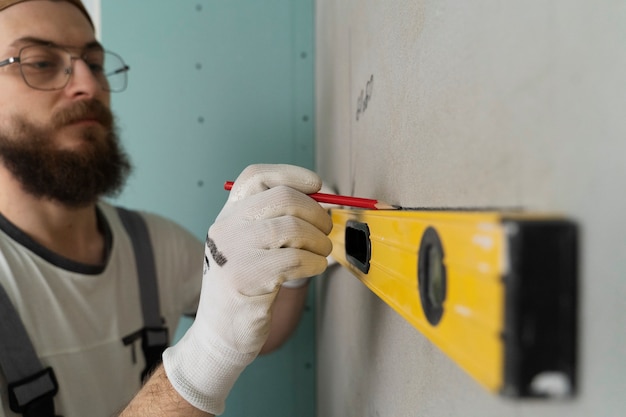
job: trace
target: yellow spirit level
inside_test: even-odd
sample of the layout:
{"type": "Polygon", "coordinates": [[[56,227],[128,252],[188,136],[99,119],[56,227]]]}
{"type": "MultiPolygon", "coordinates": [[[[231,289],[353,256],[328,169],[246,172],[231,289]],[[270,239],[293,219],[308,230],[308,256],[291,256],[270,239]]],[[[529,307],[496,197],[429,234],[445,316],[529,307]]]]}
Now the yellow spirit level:
{"type": "Polygon", "coordinates": [[[532,215],[515,212],[448,210],[385,210],[331,209],[334,228],[330,235],[334,247],[331,255],[481,384],[491,391],[513,397],[560,397],[573,395],[575,389],[577,310],[577,233],[575,223],[559,217],[532,215]]]}

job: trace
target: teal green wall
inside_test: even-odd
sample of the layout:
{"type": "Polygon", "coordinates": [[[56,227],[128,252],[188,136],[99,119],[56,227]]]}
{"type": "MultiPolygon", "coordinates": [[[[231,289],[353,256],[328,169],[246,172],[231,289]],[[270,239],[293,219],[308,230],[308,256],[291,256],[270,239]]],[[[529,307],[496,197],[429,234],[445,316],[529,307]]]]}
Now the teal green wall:
{"type": "MultiPolygon", "coordinates": [[[[117,115],[123,142],[134,162],[135,170],[125,191],[115,202],[131,207],[147,209],[174,219],[203,240],[207,229],[225,202],[227,194],[223,189],[224,181],[233,179],[246,165],[254,163],[288,163],[314,168],[313,104],[313,0],[150,1],[140,0],[102,0],[102,40],[106,48],[120,54],[131,68],[129,86],[126,92],[113,96],[113,108],[117,115]]],[[[315,399],[314,304],[311,291],[307,309],[295,337],[278,352],[259,359],[243,373],[227,403],[226,416],[315,416],[315,399]]]]}

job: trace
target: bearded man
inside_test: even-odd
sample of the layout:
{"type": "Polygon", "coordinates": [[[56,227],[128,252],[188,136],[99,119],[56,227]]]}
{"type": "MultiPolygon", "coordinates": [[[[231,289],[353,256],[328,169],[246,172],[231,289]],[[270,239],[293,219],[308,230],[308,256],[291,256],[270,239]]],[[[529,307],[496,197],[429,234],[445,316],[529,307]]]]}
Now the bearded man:
{"type": "MultiPolygon", "coordinates": [[[[2,364],[0,375],[0,416],[111,416],[126,406],[123,416],[202,416],[222,413],[227,395],[241,371],[261,352],[270,351],[280,345],[294,330],[305,299],[307,278],[323,272],[331,246],[327,236],[332,224],[326,212],[306,194],[318,191],[322,183],[317,175],[301,168],[283,165],[253,165],[240,175],[222,212],[208,233],[203,257],[203,244],[178,225],[151,213],[140,213],[149,231],[149,243],[154,254],[160,310],[165,326],[173,331],[181,314],[197,312],[195,322],[180,342],[164,351],[163,360],[142,388],[139,376],[147,364],[136,352],[141,347],[142,311],[132,238],[124,227],[116,209],[100,199],[119,193],[131,169],[128,157],[121,148],[110,109],[110,93],[125,89],[128,67],[118,55],[104,49],[96,39],[92,22],[80,0],[0,0],[0,239],[0,304],[13,305],[46,372],[9,384],[9,375],[23,364],[2,364]],[[35,384],[54,385],[42,396],[24,394],[35,384]]],[[[0,360],[6,352],[0,341],[0,360]]]]}

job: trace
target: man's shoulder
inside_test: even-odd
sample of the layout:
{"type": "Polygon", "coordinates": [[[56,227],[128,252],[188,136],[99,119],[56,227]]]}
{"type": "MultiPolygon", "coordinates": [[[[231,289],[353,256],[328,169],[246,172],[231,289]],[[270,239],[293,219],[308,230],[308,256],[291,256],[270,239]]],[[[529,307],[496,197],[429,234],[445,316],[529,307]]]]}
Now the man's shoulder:
{"type": "Polygon", "coordinates": [[[150,228],[155,227],[166,227],[183,228],[174,221],[154,212],[143,209],[131,208],[120,205],[115,205],[108,202],[99,202],[97,206],[99,210],[103,213],[109,222],[120,219],[120,215],[119,211],[123,210],[140,215],[150,228]]]}
{"type": "Polygon", "coordinates": [[[120,206],[106,202],[102,202],[97,205],[105,216],[114,231],[123,227],[118,210],[121,208],[139,214],[145,222],[151,236],[155,240],[159,240],[163,238],[167,240],[173,240],[181,239],[199,243],[199,239],[194,236],[190,231],[175,221],[155,212],[142,209],[137,209],[120,206]]]}

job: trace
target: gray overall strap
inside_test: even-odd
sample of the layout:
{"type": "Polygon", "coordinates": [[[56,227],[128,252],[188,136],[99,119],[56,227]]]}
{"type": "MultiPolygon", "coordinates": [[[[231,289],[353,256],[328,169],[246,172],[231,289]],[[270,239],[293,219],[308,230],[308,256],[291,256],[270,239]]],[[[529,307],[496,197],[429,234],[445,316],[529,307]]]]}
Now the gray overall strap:
{"type": "Polygon", "coordinates": [[[20,318],[3,286],[0,284],[0,367],[7,381],[9,396],[9,404],[12,411],[21,414],[26,417],[55,417],[53,397],[59,389],[52,367],[44,368],[41,363],[36,353],[29,337],[20,318]]]}
{"type": "Polygon", "coordinates": [[[144,324],[142,331],[142,348],[147,366],[142,373],[142,381],[160,363],[162,353],[167,346],[169,341],[167,328],[163,326],[163,320],[161,315],[154,257],[149,233],[145,221],[139,213],[125,209],[121,207],[116,207],[119,216],[131,240],[135,256],[137,272],[139,279],[140,294],[144,324]]]}

